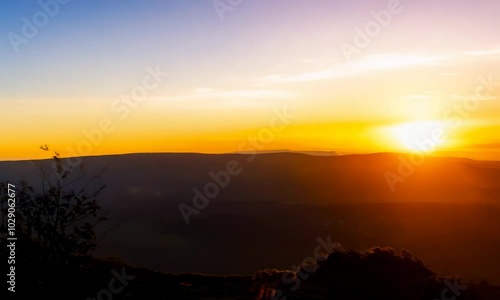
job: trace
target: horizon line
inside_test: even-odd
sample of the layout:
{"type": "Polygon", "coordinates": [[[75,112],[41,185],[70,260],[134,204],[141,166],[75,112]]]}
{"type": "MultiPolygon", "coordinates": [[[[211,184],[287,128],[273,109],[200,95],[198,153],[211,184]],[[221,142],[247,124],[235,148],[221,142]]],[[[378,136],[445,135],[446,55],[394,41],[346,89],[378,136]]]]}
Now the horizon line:
{"type": "MultiPolygon", "coordinates": [[[[333,150],[297,150],[282,149],[278,150],[264,150],[252,152],[245,151],[237,152],[203,152],[189,151],[155,152],[133,152],[119,153],[101,154],[80,156],[58,157],[62,160],[71,159],[81,159],[95,157],[120,156],[133,155],[154,155],[158,154],[169,155],[179,155],[183,154],[200,155],[247,155],[255,153],[257,155],[284,154],[292,154],[313,156],[320,157],[362,156],[375,155],[410,155],[416,151],[411,152],[397,151],[360,152],[341,152],[333,150]]],[[[436,151],[434,152],[421,154],[425,157],[432,158],[442,158],[463,159],[486,162],[499,162],[500,160],[471,158],[471,157],[451,155],[455,151],[436,151]]],[[[51,160],[55,156],[50,156],[52,157],[28,159],[0,159],[0,162],[14,162],[37,161],[51,160]]]]}

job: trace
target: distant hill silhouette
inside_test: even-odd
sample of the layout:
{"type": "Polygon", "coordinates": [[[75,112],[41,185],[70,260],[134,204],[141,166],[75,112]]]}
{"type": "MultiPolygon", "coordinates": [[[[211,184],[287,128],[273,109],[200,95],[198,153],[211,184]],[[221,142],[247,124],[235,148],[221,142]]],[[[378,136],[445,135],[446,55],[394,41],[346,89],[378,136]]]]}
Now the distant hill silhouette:
{"type": "MultiPolygon", "coordinates": [[[[255,151],[259,154],[278,154],[282,153],[301,154],[305,154],[315,156],[334,156],[346,154],[348,153],[343,153],[335,151],[309,151],[305,150],[301,151],[291,150],[266,150],[268,151],[262,150],[264,151],[255,151]]],[[[247,152],[244,151],[240,152],[233,152],[236,154],[251,154],[255,152],[251,151],[253,152],[247,152]]]]}

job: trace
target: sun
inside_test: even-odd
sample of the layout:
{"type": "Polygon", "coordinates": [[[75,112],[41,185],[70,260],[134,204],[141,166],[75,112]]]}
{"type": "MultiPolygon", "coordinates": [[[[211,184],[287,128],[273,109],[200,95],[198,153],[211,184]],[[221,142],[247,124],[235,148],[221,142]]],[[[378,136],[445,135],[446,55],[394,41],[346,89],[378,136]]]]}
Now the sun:
{"type": "Polygon", "coordinates": [[[428,153],[432,152],[444,144],[444,136],[446,131],[445,124],[439,121],[419,121],[415,122],[404,123],[389,127],[395,141],[400,147],[406,150],[426,152],[428,153]]]}

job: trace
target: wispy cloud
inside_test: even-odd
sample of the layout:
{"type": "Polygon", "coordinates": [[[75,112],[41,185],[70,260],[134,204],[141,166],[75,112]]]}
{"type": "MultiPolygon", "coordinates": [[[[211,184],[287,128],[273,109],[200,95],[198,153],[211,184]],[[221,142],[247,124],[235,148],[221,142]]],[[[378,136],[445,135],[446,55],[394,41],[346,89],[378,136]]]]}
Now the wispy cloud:
{"type": "Polygon", "coordinates": [[[422,100],[426,100],[433,99],[434,97],[433,95],[427,94],[415,94],[413,95],[407,95],[403,96],[403,99],[406,100],[413,100],[417,101],[422,100]]]}
{"type": "Polygon", "coordinates": [[[449,58],[445,56],[431,56],[413,55],[391,54],[385,54],[383,55],[376,55],[368,56],[363,59],[354,62],[337,64],[330,68],[311,72],[307,72],[296,74],[274,74],[265,76],[258,79],[258,85],[262,85],[275,83],[294,82],[302,82],[323,80],[354,76],[360,74],[376,71],[403,68],[416,65],[433,64],[437,64],[449,58]]]}
{"type": "Polygon", "coordinates": [[[493,56],[495,57],[500,56],[500,47],[493,49],[486,49],[470,51],[463,52],[467,55],[474,56],[489,57],[493,56]]]}
{"type": "Polygon", "coordinates": [[[323,61],[320,59],[313,59],[307,58],[309,59],[305,59],[301,60],[301,63],[311,64],[312,63],[318,63],[323,61]]]}
{"type": "Polygon", "coordinates": [[[278,101],[288,100],[296,98],[296,94],[285,90],[268,89],[242,90],[219,90],[211,88],[196,88],[193,92],[179,95],[153,98],[152,100],[163,103],[172,104],[182,102],[186,105],[198,106],[223,107],[223,108],[232,107],[246,107],[269,106],[278,101]]]}

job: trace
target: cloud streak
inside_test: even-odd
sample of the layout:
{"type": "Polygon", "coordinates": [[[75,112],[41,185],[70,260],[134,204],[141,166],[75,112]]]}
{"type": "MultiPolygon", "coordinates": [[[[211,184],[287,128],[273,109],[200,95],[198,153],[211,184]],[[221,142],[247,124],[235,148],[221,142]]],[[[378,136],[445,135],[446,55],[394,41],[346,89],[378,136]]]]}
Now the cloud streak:
{"type": "Polygon", "coordinates": [[[198,88],[192,93],[183,94],[174,96],[160,97],[153,98],[153,100],[159,103],[176,104],[182,102],[187,105],[202,107],[208,106],[213,107],[217,106],[222,108],[233,107],[250,107],[271,106],[280,101],[285,101],[297,98],[296,94],[285,90],[267,89],[256,89],[252,90],[248,89],[234,90],[220,90],[209,88],[198,88]]]}
{"type": "Polygon", "coordinates": [[[386,54],[382,55],[376,55],[368,56],[361,60],[350,63],[341,63],[336,65],[331,68],[310,72],[306,72],[297,74],[286,75],[280,74],[267,75],[258,79],[258,85],[278,83],[286,83],[315,81],[349,77],[372,72],[377,71],[406,68],[411,66],[440,64],[449,58],[446,56],[432,56],[414,55],[392,54],[386,54]]]}

